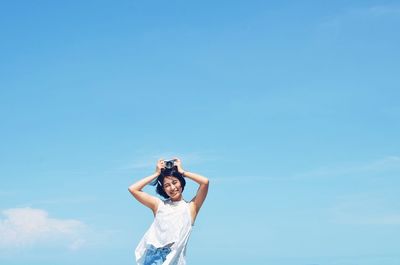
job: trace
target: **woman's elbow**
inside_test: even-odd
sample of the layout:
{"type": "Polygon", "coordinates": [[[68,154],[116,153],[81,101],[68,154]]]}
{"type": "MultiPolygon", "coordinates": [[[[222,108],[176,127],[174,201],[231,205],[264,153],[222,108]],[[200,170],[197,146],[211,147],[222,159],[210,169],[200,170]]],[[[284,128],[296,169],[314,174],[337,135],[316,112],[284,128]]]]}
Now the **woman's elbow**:
{"type": "Polygon", "coordinates": [[[204,185],[209,186],[209,182],[210,182],[208,178],[205,178],[204,183],[204,185]]]}
{"type": "Polygon", "coordinates": [[[131,186],[129,188],[128,186],[128,191],[132,194],[136,193],[137,191],[138,193],[138,189],[134,188],[136,187],[131,186]]]}

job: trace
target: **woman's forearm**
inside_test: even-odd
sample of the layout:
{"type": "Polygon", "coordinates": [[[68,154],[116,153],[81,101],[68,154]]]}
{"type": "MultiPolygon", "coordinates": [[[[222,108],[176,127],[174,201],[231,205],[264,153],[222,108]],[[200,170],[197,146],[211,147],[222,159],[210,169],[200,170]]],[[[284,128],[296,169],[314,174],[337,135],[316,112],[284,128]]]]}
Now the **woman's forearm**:
{"type": "Polygon", "coordinates": [[[144,178],[131,185],[129,188],[130,191],[140,191],[147,185],[152,181],[158,176],[159,176],[159,173],[156,172],[151,175],[144,178]]]}
{"type": "Polygon", "coordinates": [[[183,171],[183,176],[188,178],[194,181],[200,185],[207,185],[209,184],[209,180],[205,177],[201,175],[194,173],[186,171],[183,171]]]}

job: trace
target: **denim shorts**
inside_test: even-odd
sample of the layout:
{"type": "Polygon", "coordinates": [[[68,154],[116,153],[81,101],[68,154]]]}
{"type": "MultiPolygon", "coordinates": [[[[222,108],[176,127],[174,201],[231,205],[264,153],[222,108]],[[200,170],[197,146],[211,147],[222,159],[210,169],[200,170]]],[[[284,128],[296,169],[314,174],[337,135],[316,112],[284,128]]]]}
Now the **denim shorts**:
{"type": "Polygon", "coordinates": [[[152,245],[149,245],[146,250],[145,255],[144,261],[143,265],[162,265],[165,260],[166,260],[166,256],[171,252],[171,248],[169,247],[156,248],[152,245]]]}

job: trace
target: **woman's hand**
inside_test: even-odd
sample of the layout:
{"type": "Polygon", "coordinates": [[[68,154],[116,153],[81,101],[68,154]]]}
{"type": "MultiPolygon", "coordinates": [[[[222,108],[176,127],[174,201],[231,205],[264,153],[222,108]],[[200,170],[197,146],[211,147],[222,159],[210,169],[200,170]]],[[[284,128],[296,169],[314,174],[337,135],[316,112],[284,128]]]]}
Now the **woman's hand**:
{"type": "Polygon", "coordinates": [[[179,173],[182,174],[184,171],[182,167],[182,164],[180,159],[176,157],[172,158],[175,159],[174,165],[177,167],[179,173]]]}
{"type": "Polygon", "coordinates": [[[165,168],[165,163],[164,159],[159,159],[157,162],[156,169],[156,173],[161,174],[161,170],[165,168]]]}

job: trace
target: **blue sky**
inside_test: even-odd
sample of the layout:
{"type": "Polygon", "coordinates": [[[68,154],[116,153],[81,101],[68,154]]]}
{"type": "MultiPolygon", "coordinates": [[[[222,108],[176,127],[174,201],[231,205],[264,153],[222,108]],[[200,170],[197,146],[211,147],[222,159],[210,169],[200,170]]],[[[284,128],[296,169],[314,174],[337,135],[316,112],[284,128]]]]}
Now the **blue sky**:
{"type": "MultiPolygon", "coordinates": [[[[152,220],[151,211],[137,203],[126,190],[129,185],[153,172],[157,158],[179,156],[185,169],[207,176],[211,181],[209,196],[199,215],[189,243],[187,255],[189,264],[359,265],[399,265],[400,225],[400,121],[400,48],[400,4],[396,1],[89,1],[9,1],[1,3],[0,14],[0,117],[1,121],[0,176],[0,263],[10,265],[32,264],[85,265],[134,264],[134,249],[152,220]]],[[[190,200],[197,186],[189,182],[184,197],[190,200]]]]}

